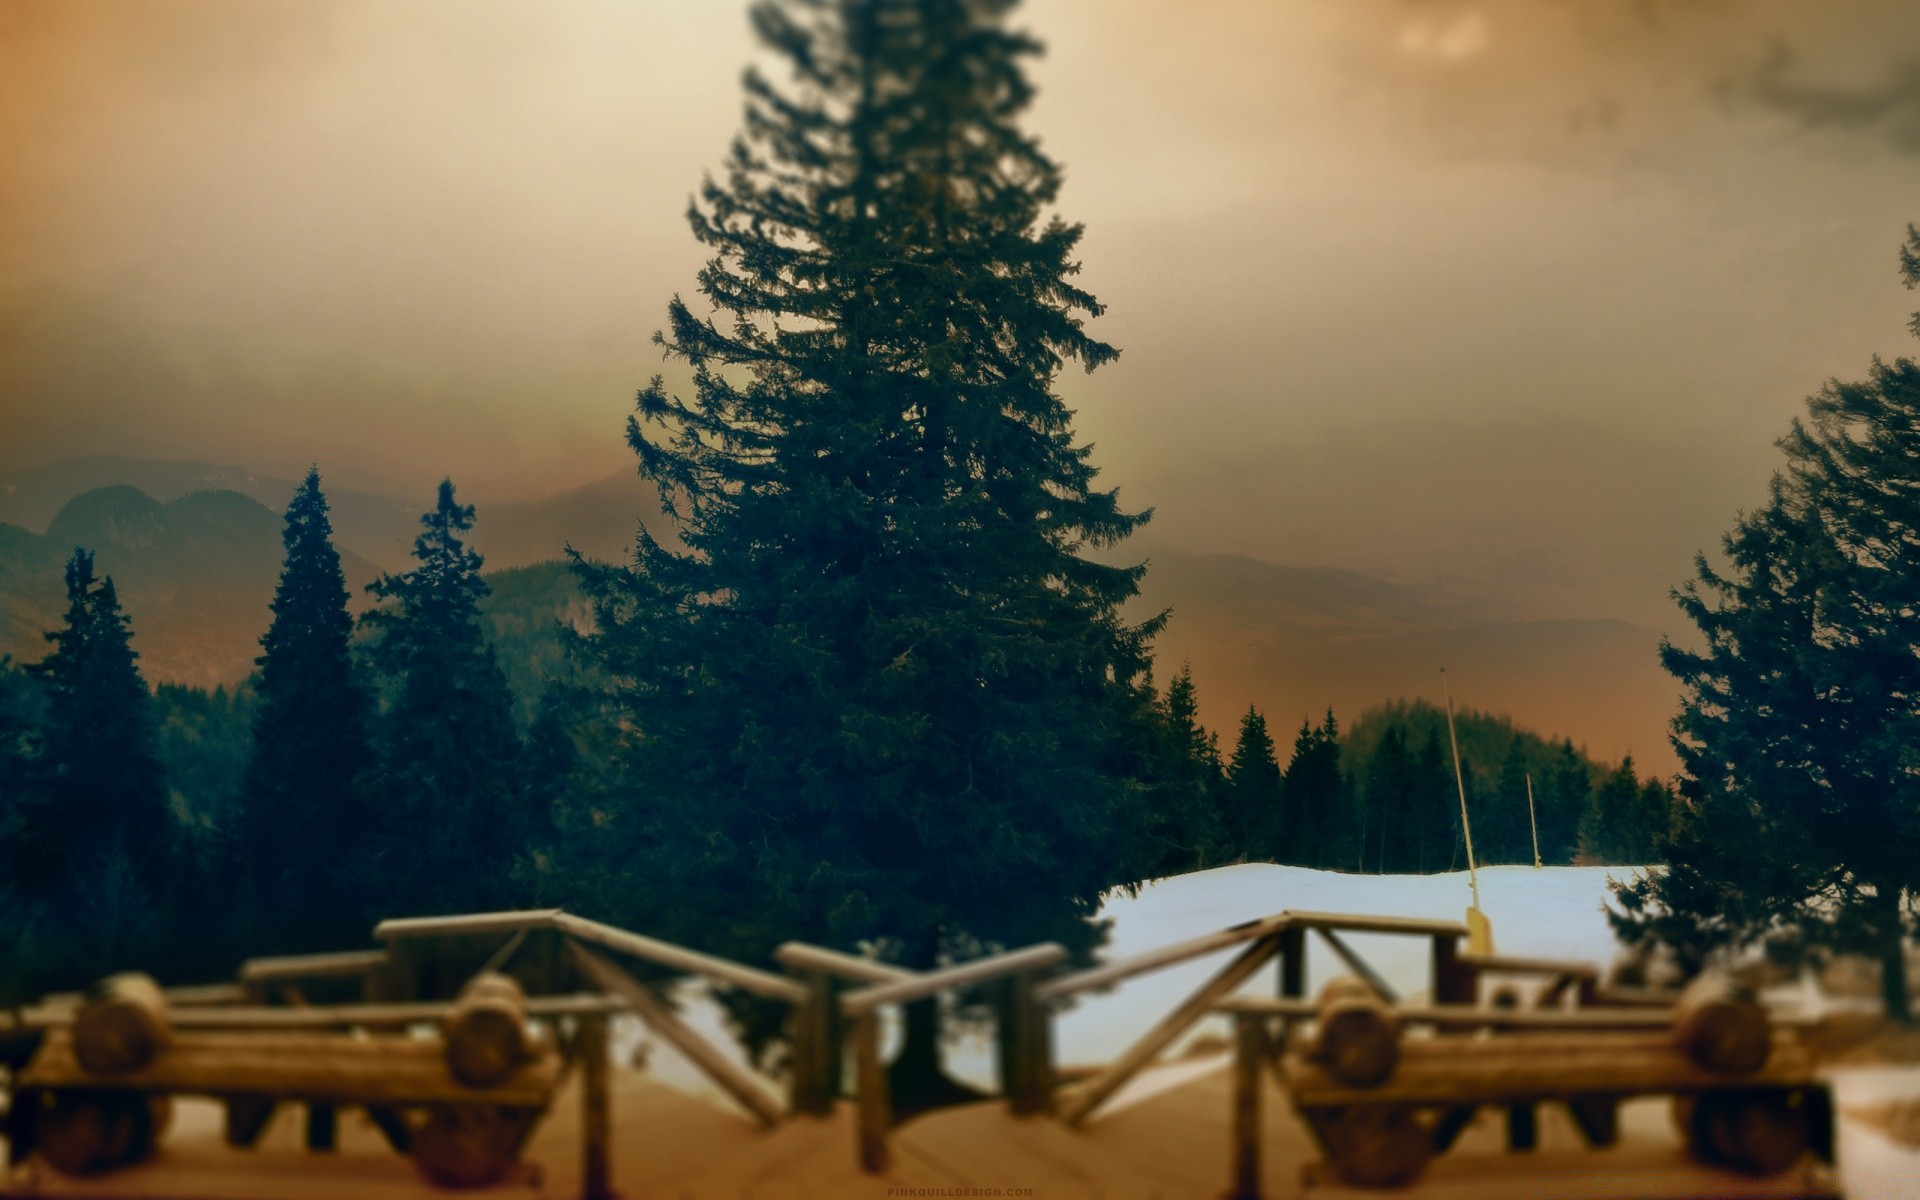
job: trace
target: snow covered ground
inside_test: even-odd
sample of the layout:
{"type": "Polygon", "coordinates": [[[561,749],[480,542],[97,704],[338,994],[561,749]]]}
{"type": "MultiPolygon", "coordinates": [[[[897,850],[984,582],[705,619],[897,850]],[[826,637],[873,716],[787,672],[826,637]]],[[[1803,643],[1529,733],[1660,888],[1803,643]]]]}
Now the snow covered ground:
{"type": "MultiPolygon", "coordinates": [[[[1269,864],[1245,864],[1164,879],[1144,887],[1137,896],[1111,895],[1100,915],[1113,921],[1105,959],[1122,958],[1287,909],[1462,920],[1471,897],[1466,873],[1419,876],[1352,875],[1269,864]]],[[[1632,869],[1500,866],[1479,871],[1482,907],[1491,919],[1497,949],[1504,953],[1593,960],[1604,967],[1615,952],[1602,910],[1609,878],[1626,877],[1632,869]]],[[[1111,1059],[1236,954],[1231,950],[1134,979],[1107,993],[1087,997],[1056,1021],[1056,1055],[1061,1064],[1095,1064],[1111,1059]]],[[[1431,947],[1424,939],[1374,935],[1346,935],[1346,941],[1407,998],[1427,990],[1431,947]]],[[[982,1037],[964,1040],[950,1050],[949,1069],[960,1078],[989,1090],[997,1088],[990,1042],[982,1037]]],[[[689,1021],[728,1044],[719,1011],[691,984],[679,997],[689,1021]]],[[[1309,940],[1308,991],[1345,969],[1319,939],[1309,940]]],[[[699,1086],[689,1068],[664,1047],[648,1059],[652,1070],[679,1085],[699,1086]]],[[[616,1053],[627,1054],[644,1039],[635,1023],[615,1039],[616,1053]]],[[[1273,994],[1277,975],[1262,971],[1244,990],[1273,994]]],[[[1225,1021],[1217,1018],[1202,1023],[1191,1036],[1225,1035],[1225,1021]]]]}
{"type": "MultiPolygon", "coordinates": [[[[1134,896],[1110,895],[1100,914],[1114,922],[1103,958],[1119,959],[1287,909],[1462,920],[1471,896],[1465,872],[1430,876],[1351,875],[1268,864],[1244,864],[1160,880],[1134,896]]],[[[1506,954],[1588,960],[1605,968],[1617,952],[1603,912],[1609,880],[1631,877],[1633,868],[1499,866],[1479,871],[1481,906],[1490,919],[1497,951],[1506,954]]],[[[1056,1018],[1056,1059],[1067,1066],[1108,1062],[1228,961],[1236,951],[1224,952],[1137,978],[1105,994],[1090,996],[1056,1018]]],[[[1920,1197],[1920,1151],[1898,1144],[1872,1128],[1842,1119],[1838,1152],[1850,1200],[1920,1197]]],[[[1430,945],[1425,939],[1359,934],[1342,936],[1406,998],[1415,998],[1428,990],[1430,945]]],[[[1840,1110],[1920,1095],[1920,1069],[1902,1067],[1836,1068],[1831,1077],[1840,1110]]],[[[997,1090],[991,1045],[985,1036],[964,1040],[948,1052],[953,1074],[988,1090],[997,1090]]],[[[683,1013],[718,1044],[732,1046],[717,1008],[692,985],[681,996],[683,1013]]],[[[664,1080],[695,1091],[713,1090],[669,1049],[658,1046],[648,1056],[648,1068],[664,1080]]],[[[1308,994],[1345,968],[1317,938],[1309,940],[1308,994]]],[[[1173,1085],[1225,1063],[1224,1055],[1211,1055],[1161,1073],[1159,1086],[1173,1085]]],[[[646,1039],[637,1023],[616,1032],[616,1053],[625,1058],[646,1039]]],[[[1273,995],[1277,975],[1263,970],[1243,990],[1273,995]]],[[[1228,1032],[1223,1019],[1203,1022],[1189,1038],[1228,1032]]]]}

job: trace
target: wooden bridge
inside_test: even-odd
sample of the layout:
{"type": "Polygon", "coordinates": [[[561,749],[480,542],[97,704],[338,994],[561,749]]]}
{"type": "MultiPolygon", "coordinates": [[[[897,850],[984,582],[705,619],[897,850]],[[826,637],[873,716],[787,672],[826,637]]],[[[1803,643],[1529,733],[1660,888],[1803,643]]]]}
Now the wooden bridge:
{"type": "Polygon", "coordinates": [[[347,1195],[376,1200],[463,1191],[481,1197],[768,1197],[896,1195],[1340,1197],[1414,1183],[1416,1196],[1559,1194],[1833,1197],[1830,1104],[1797,1037],[1739,994],[1708,983],[1681,997],[1603,988],[1592,964],[1467,955],[1457,923],[1288,911],[1090,969],[1064,971],[1065,951],[1049,943],[922,973],[795,942],[777,950],[774,970],[747,966],[556,910],[383,922],[375,951],[249,961],[234,984],[160,991],[142,978],[115,977],[84,995],[52,996],[0,1023],[10,1073],[6,1196],[216,1200],[347,1195]],[[880,1051],[886,1010],[946,993],[991,1001],[1001,1098],[894,1121],[880,1051]],[[1073,998],[1224,950],[1232,959],[1107,1066],[1071,1079],[1053,1060],[1053,1022],[1073,998]],[[790,1054],[783,1095],[675,1013],[651,980],[687,975],[787,1007],[790,1054]],[[729,1099],[716,1104],[610,1062],[607,1023],[617,1013],[636,1015],[729,1099]],[[1411,936],[1430,944],[1431,985],[1422,1004],[1404,1001],[1343,934],[1411,936]],[[1211,1013],[1227,1013],[1236,1029],[1231,1056],[1161,1062],[1180,1037],[1211,1013]],[[1306,999],[1307,938],[1320,938],[1353,973],[1306,999]],[[1274,995],[1251,995],[1244,986],[1277,963],[1274,995]]]}

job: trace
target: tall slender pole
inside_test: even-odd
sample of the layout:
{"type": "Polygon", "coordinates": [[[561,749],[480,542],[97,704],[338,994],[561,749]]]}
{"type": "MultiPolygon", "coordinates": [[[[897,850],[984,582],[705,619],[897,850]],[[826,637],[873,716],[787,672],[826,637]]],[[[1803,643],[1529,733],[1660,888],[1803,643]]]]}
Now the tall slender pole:
{"type": "Polygon", "coordinates": [[[1537,820],[1535,814],[1534,798],[1530,771],[1526,777],[1530,825],[1532,836],[1534,867],[1538,870],[1542,865],[1538,843],[1537,820]]]}
{"type": "Polygon", "coordinates": [[[1450,741],[1460,803],[1463,834],[1469,864],[1470,884],[1473,900],[1472,907],[1477,910],[1480,906],[1480,898],[1477,885],[1477,870],[1474,856],[1462,769],[1455,728],[1454,713],[1448,684],[1442,667],[1443,687],[1446,697],[1450,741]]]}

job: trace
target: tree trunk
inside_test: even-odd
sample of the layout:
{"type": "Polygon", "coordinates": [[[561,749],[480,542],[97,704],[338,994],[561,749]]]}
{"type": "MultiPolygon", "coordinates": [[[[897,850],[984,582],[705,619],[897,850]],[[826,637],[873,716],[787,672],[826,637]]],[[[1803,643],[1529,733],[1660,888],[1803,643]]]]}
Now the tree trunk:
{"type": "MultiPolygon", "coordinates": [[[[979,1099],[983,1094],[946,1076],[943,1069],[939,997],[902,1005],[903,1028],[900,1050],[888,1069],[888,1085],[896,1121],[924,1111],[979,1099]]],[[[937,968],[941,934],[935,929],[926,932],[910,946],[902,965],[919,972],[937,968]]]]}
{"type": "Polygon", "coordinates": [[[1904,1023],[1912,1022],[1911,1001],[1907,984],[1903,912],[1904,891],[1896,886],[1882,890],[1888,898],[1880,901],[1881,925],[1879,932],[1881,947],[1881,968],[1883,1000],[1888,1018],[1904,1023]]]}

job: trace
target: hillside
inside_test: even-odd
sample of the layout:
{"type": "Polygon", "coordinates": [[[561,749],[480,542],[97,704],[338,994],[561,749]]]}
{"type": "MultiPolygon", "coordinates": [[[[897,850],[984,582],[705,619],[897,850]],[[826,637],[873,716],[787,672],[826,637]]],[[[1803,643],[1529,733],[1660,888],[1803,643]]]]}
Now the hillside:
{"type": "MultiPolygon", "coordinates": [[[[150,680],[210,687],[238,682],[251,672],[281,563],[281,516],[250,497],[228,490],[194,491],[163,504],[133,486],[117,485],[85,492],[59,509],[42,535],[14,526],[0,526],[0,653],[35,662],[46,653],[43,632],[58,625],[65,608],[63,567],[76,546],[94,552],[97,572],[113,578],[124,610],[129,614],[143,673],[150,680]]],[[[378,574],[372,564],[349,551],[341,559],[353,594],[378,574]]]]}
{"type": "Polygon", "coordinates": [[[1446,668],[1457,705],[1508,714],[1555,740],[1567,736],[1609,762],[1631,752],[1643,765],[1665,774],[1677,765],[1667,741],[1667,723],[1677,706],[1678,687],[1657,662],[1660,632],[1619,621],[1541,618],[1507,612],[1492,604],[1440,599],[1433,590],[1343,570],[1286,566],[1238,555],[1190,553],[1162,547],[1151,550],[1141,595],[1129,611],[1136,619],[1170,608],[1173,618],[1155,645],[1164,678],[1189,661],[1197,685],[1202,720],[1228,740],[1249,702],[1259,705],[1277,736],[1288,740],[1303,719],[1317,720],[1330,707],[1344,721],[1392,696],[1442,701],[1441,668],[1446,668]]]}
{"type": "MultiPolygon", "coordinates": [[[[1247,557],[1142,545],[1115,551],[1117,560],[1150,562],[1141,597],[1128,611],[1137,619],[1170,607],[1174,618],[1156,643],[1162,683],[1186,660],[1192,662],[1204,722],[1229,737],[1249,702],[1259,705],[1284,741],[1304,718],[1332,709],[1344,721],[1391,696],[1440,700],[1440,667],[1446,667],[1461,706],[1506,713],[1544,734],[1569,737],[1609,762],[1631,751],[1643,767],[1663,774],[1675,766],[1665,735],[1678,690],[1657,664],[1658,632],[1619,621],[1547,619],[1461,599],[1456,592],[1338,569],[1284,565],[1247,557]]],[[[81,500],[108,485],[130,485],[162,507],[210,487],[257,501],[236,543],[211,554],[222,567],[185,590],[155,546],[102,557],[125,589],[150,679],[208,684],[237,681],[249,668],[280,557],[276,514],[294,488],[293,481],[209,463],[95,458],[1,473],[0,526],[0,651],[29,661],[40,656],[39,633],[59,612],[58,566],[73,545],[47,547],[36,535],[77,504],[61,536],[100,533],[73,527],[80,515],[108,502],[81,500]],[[176,612],[172,596],[213,607],[176,612]]],[[[568,543],[591,558],[622,560],[640,520],[664,533],[651,487],[628,472],[523,502],[461,494],[478,509],[473,541],[494,571],[552,563],[568,543]]],[[[414,500],[329,485],[338,545],[358,564],[356,586],[381,570],[405,570],[425,495],[414,500]]],[[[120,537],[134,537],[143,516],[128,510],[120,537]]],[[[558,613],[569,601],[556,593],[542,610],[558,613]]],[[[524,692],[527,671],[510,667],[524,692]]]]}

